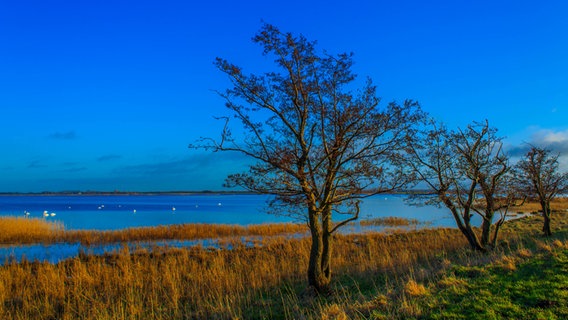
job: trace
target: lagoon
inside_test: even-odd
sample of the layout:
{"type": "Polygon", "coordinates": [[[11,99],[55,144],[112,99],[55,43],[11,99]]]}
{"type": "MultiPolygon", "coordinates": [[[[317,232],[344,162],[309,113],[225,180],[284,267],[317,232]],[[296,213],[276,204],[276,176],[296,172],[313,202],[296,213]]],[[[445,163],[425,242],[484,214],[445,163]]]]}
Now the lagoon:
{"type": "MultiPolygon", "coordinates": [[[[61,223],[68,230],[115,230],[138,227],[194,223],[251,225],[255,224],[289,222],[298,222],[290,216],[267,214],[267,203],[272,196],[251,194],[191,194],[185,195],[34,195],[0,196],[0,216],[26,216],[45,219],[61,223]],[[43,217],[44,211],[56,214],[43,217]]],[[[429,206],[416,207],[406,204],[404,200],[407,196],[390,194],[373,196],[364,200],[361,206],[360,219],[366,219],[393,216],[420,220],[436,227],[454,227],[455,223],[447,210],[429,206]]]]}

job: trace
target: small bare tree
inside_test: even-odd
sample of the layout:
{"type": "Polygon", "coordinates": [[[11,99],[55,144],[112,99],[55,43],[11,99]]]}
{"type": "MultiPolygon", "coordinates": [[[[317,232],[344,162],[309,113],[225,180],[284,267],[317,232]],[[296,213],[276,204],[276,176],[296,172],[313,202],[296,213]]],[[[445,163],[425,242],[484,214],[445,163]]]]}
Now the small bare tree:
{"type": "Polygon", "coordinates": [[[242,138],[232,134],[230,118],[224,118],[225,126],[219,139],[205,138],[192,147],[220,151],[231,151],[243,154],[254,160],[248,171],[230,175],[227,179],[227,186],[238,186],[252,191],[276,196],[270,205],[291,214],[299,212],[308,225],[311,235],[311,247],[308,271],[308,283],[318,292],[326,291],[331,280],[332,236],[341,227],[358,218],[360,199],[374,194],[399,189],[409,181],[404,170],[392,164],[395,155],[401,148],[407,130],[418,120],[420,113],[416,103],[407,100],[402,106],[392,102],[381,111],[375,87],[369,79],[358,91],[353,91],[355,76],[352,72],[352,54],[327,55],[317,53],[313,44],[303,37],[281,32],[273,25],[264,25],[253,41],[261,45],[265,55],[274,56],[277,70],[260,75],[245,75],[240,67],[218,58],[215,65],[232,80],[232,87],[220,94],[226,101],[226,106],[245,132],[242,138]]]}
{"type": "Polygon", "coordinates": [[[422,130],[417,131],[407,139],[407,152],[404,160],[414,171],[418,180],[428,187],[431,195],[414,195],[410,201],[448,207],[456,222],[457,226],[467,239],[472,248],[478,250],[486,250],[488,246],[494,246],[497,240],[498,232],[505,219],[508,208],[513,204],[514,197],[508,194],[505,182],[510,168],[507,157],[502,150],[502,139],[496,135],[497,130],[484,123],[473,123],[464,130],[451,131],[430,118],[422,130]],[[480,236],[475,230],[472,221],[473,214],[478,214],[482,219],[480,236]],[[501,211],[501,217],[497,223],[493,224],[494,215],[501,211]],[[493,228],[493,236],[490,235],[493,228]]]}
{"type": "Polygon", "coordinates": [[[552,236],[551,225],[551,213],[550,202],[557,196],[568,192],[568,172],[564,173],[559,172],[559,161],[558,163],[559,154],[552,154],[549,149],[532,146],[526,154],[515,166],[518,187],[528,196],[537,199],[541,205],[544,222],[542,230],[545,236],[552,236]]]}

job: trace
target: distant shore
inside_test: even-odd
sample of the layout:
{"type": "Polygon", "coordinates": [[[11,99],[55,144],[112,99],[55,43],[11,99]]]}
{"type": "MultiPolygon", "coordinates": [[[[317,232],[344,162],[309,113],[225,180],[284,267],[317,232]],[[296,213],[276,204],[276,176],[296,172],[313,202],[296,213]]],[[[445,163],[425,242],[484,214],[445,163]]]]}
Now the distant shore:
{"type": "MultiPolygon", "coordinates": [[[[238,190],[200,190],[196,191],[54,191],[32,192],[0,192],[0,196],[72,196],[77,195],[77,196],[100,195],[204,195],[208,194],[227,195],[256,195],[260,193],[250,191],[238,190]]],[[[407,190],[403,191],[394,191],[381,194],[429,194],[429,192],[422,190],[407,190]]]]}
{"type": "Polygon", "coordinates": [[[229,195],[238,194],[236,195],[257,194],[249,191],[219,191],[203,190],[201,191],[63,191],[51,192],[47,191],[43,192],[0,192],[0,196],[86,196],[93,195],[97,196],[102,195],[176,195],[195,195],[218,194],[225,194],[229,195]]]}

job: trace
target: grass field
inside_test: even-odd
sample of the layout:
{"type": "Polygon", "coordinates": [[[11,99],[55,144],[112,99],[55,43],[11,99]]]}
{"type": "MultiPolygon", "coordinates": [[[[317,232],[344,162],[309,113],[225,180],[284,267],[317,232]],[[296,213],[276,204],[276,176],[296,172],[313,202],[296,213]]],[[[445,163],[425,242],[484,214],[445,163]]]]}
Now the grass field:
{"type": "MultiPolygon", "coordinates": [[[[553,216],[553,238],[541,238],[540,233],[542,219],[537,216],[512,221],[504,224],[500,245],[488,253],[472,252],[461,234],[456,229],[434,229],[389,234],[337,235],[334,240],[333,281],[331,295],[318,297],[306,288],[306,270],[310,244],[307,239],[278,236],[265,237],[254,247],[240,245],[238,241],[230,242],[232,250],[204,248],[142,250],[130,253],[126,248],[117,253],[100,256],[85,255],[56,264],[24,262],[6,264],[0,268],[0,319],[420,319],[562,319],[568,317],[568,214],[558,213],[553,216]]],[[[64,240],[66,232],[50,225],[46,233],[64,240]]],[[[287,233],[281,229],[276,234],[287,233]]]]}

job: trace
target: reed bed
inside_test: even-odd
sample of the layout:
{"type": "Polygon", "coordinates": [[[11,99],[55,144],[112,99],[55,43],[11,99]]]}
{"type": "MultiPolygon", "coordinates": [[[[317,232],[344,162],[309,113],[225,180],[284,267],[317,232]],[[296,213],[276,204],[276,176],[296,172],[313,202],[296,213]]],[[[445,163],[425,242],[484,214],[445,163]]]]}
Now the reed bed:
{"type": "Polygon", "coordinates": [[[417,219],[410,219],[398,217],[383,217],[379,218],[369,219],[359,221],[361,226],[380,226],[393,227],[412,226],[416,226],[424,224],[417,219]]]}
{"type": "Polygon", "coordinates": [[[27,243],[51,241],[56,241],[63,230],[63,226],[61,224],[54,222],[49,222],[43,219],[19,217],[0,217],[0,244],[23,243],[27,243]]]}
{"type": "Polygon", "coordinates": [[[246,226],[214,224],[191,224],[135,228],[111,231],[77,230],[65,230],[60,223],[50,222],[43,219],[12,217],[0,217],[0,230],[4,230],[0,235],[0,243],[5,244],[54,243],[60,242],[79,243],[86,245],[109,243],[167,240],[183,240],[218,239],[244,236],[251,237],[259,236],[264,237],[304,233],[308,231],[307,226],[303,224],[285,223],[250,225],[246,226]]]}
{"type": "Polygon", "coordinates": [[[169,239],[182,240],[217,239],[244,236],[273,236],[287,234],[304,233],[308,231],[307,226],[303,224],[285,223],[277,223],[275,224],[264,224],[244,226],[234,225],[212,224],[191,224],[164,226],[137,228],[131,228],[122,230],[108,231],[86,231],[82,230],[65,232],[61,237],[60,241],[71,242],[80,242],[87,245],[93,244],[142,241],[171,240],[169,239]]]}
{"type": "MultiPolygon", "coordinates": [[[[319,300],[305,297],[305,274],[310,248],[308,238],[288,239],[277,237],[265,239],[258,247],[235,246],[232,250],[213,250],[205,248],[172,249],[161,252],[130,252],[125,248],[120,253],[101,257],[83,256],[54,265],[46,263],[32,263],[8,264],[0,269],[0,300],[5,301],[0,307],[0,317],[22,319],[119,319],[254,318],[276,318],[287,313],[291,318],[315,316],[319,300]]],[[[336,236],[334,243],[334,264],[337,278],[350,277],[358,281],[347,281],[349,287],[358,283],[367,290],[376,290],[391,278],[426,268],[435,270],[440,263],[439,253],[461,249],[466,244],[456,230],[441,229],[412,233],[403,233],[387,236],[381,234],[336,236]]]]}

